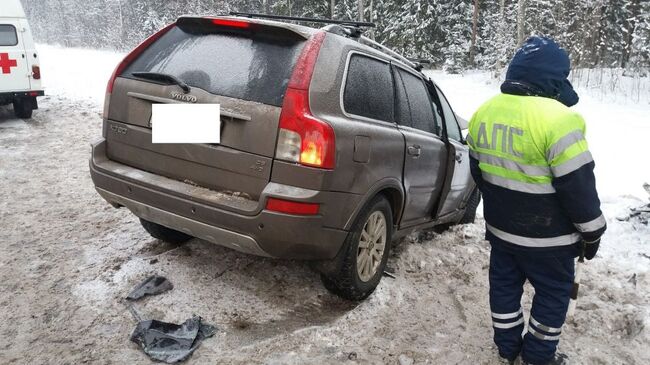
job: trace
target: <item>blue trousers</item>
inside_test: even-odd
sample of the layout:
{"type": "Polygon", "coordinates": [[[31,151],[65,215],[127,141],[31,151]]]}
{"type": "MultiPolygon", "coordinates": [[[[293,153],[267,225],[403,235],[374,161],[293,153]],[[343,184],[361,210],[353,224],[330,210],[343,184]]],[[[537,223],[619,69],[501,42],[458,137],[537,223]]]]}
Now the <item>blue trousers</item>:
{"type": "Polygon", "coordinates": [[[502,357],[514,360],[520,353],[523,360],[534,365],[543,365],[552,360],[556,351],[568,307],[575,274],[574,257],[537,257],[537,255],[525,253],[513,253],[493,247],[491,251],[489,276],[490,288],[490,302],[494,331],[494,340],[502,357]],[[535,291],[526,334],[521,338],[525,328],[523,309],[521,305],[524,284],[528,279],[535,291]]]}

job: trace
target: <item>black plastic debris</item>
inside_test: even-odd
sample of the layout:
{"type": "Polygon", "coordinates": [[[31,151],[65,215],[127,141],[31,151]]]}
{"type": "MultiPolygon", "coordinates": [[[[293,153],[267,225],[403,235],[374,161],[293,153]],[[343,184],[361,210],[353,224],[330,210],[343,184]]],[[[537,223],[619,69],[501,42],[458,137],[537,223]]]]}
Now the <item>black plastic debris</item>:
{"type": "Polygon", "coordinates": [[[160,276],[151,276],[134,288],[131,292],[127,297],[127,299],[132,300],[136,300],[141,298],[147,295],[154,295],[162,293],[173,289],[172,283],[165,278],[160,276]]]}
{"type": "Polygon", "coordinates": [[[132,334],[130,340],[140,345],[144,351],[151,359],[168,363],[175,363],[183,361],[187,359],[205,338],[212,337],[216,332],[216,327],[202,323],[201,317],[195,316],[180,325],[153,320],[140,321],[132,334]]]}

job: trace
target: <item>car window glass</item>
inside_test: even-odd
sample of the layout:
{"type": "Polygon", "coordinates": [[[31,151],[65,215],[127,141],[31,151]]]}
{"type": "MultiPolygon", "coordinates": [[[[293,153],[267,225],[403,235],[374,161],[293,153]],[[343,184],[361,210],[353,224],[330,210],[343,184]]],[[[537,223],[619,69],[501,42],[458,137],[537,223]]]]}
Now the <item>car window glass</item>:
{"type": "Polygon", "coordinates": [[[442,107],[439,100],[434,84],[430,82],[427,83],[427,88],[431,102],[431,106],[436,120],[436,134],[440,136],[442,132],[443,114],[442,107]]]}
{"type": "Polygon", "coordinates": [[[436,120],[436,134],[440,135],[441,133],[441,128],[443,117],[442,119],[441,108],[439,105],[438,106],[434,100],[432,100],[431,104],[436,120]]]}
{"type": "Polygon", "coordinates": [[[390,122],[394,122],[394,96],[393,83],[389,64],[375,59],[356,54],[353,54],[350,59],[347,78],[343,96],[344,108],[347,113],[374,119],[390,122]]]}
{"type": "Polygon", "coordinates": [[[121,76],[130,77],[133,72],[155,72],[173,75],[191,86],[205,90],[213,94],[278,106],[282,105],[293,67],[303,47],[303,42],[286,39],[279,39],[263,34],[254,34],[249,36],[221,33],[203,33],[196,31],[184,30],[176,26],[148,48],[132,63],[127,68],[121,76]]]}
{"type": "Polygon", "coordinates": [[[412,127],[411,117],[409,104],[408,100],[404,86],[403,81],[399,73],[395,71],[394,73],[395,79],[396,99],[395,120],[401,125],[412,127]]]}
{"type": "Polygon", "coordinates": [[[13,25],[6,25],[0,24],[0,46],[14,46],[18,44],[16,29],[13,25]]]}
{"type": "Polygon", "coordinates": [[[408,72],[398,68],[398,72],[404,84],[411,112],[411,119],[412,127],[431,133],[436,133],[436,123],[427,89],[422,79],[408,72]]]}
{"type": "Polygon", "coordinates": [[[448,136],[448,138],[458,141],[462,140],[460,129],[458,126],[455,116],[449,104],[444,96],[440,90],[436,87],[439,99],[441,104],[448,136]]]}

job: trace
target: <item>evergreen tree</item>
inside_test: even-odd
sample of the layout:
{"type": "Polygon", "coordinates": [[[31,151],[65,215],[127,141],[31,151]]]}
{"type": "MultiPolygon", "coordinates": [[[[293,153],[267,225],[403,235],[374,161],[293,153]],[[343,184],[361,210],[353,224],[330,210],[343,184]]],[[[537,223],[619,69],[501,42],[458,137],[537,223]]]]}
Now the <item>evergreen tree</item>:
{"type": "MultiPolygon", "coordinates": [[[[554,3],[562,4],[563,3],[549,0],[527,0],[527,4],[524,17],[525,21],[525,34],[528,36],[533,35],[557,37],[558,33],[554,8],[554,3]]],[[[528,37],[524,37],[525,40],[528,37]]]]}
{"type": "MultiPolygon", "coordinates": [[[[388,36],[387,38],[378,37],[378,39],[408,57],[421,58],[429,59],[436,64],[442,63],[442,55],[440,51],[442,43],[439,37],[436,37],[436,31],[438,19],[436,15],[437,10],[432,1],[420,0],[411,1],[395,2],[394,6],[400,4],[399,9],[395,9],[395,13],[386,15],[385,20],[387,24],[388,36]]],[[[382,33],[381,29],[378,33],[382,33]]]]}
{"type": "MultiPolygon", "coordinates": [[[[377,41],[407,56],[430,59],[435,67],[443,67],[451,72],[460,72],[469,66],[492,70],[499,75],[518,46],[517,19],[519,14],[523,15],[523,32],[519,36],[546,35],[553,37],[569,52],[574,67],[627,67],[646,72],[650,67],[650,1],[646,0],[480,0],[474,65],[469,65],[469,43],[471,39],[473,0],[373,0],[372,11],[369,0],[365,0],[364,19],[369,20],[371,14],[378,27],[372,33],[377,41]],[[519,4],[526,4],[523,14],[519,13],[519,4]]],[[[22,0],[37,41],[68,46],[117,49],[127,51],[159,29],[185,14],[204,15],[226,14],[233,10],[299,16],[330,18],[332,0],[179,0],[162,2],[158,0],[22,0]]],[[[335,18],[345,20],[358,20],[358,0],[335,0],[335,18]]]]}
{"type": "Polygon", "coordinates": [[[639,15],[636,20],[635,26],[632,37],[631,65],[636,71],[647,77],[650,70],[650,2],[645,1],[640,3],[639,15]]]}
{"type": "Polygon", "coordinates": [[[626,39],[628,16],[629,13],[628,0],[607,0],[601,18],[601,36],[597,47],[599,55],[600,66],[611,67],[620,67],[623,62],[623,57],[626,39]]]}
{"type": "Polygon", "coordinates": [[[511,0],[486,0],[482,2],[484,18],[481,23],[480,32],[480,41],[478,45],[479,52],[477,58],[477,63],[479,68],[488,69],[499,73],[506,66],[508,61],[518,46],[516,43],[516,28],[511,25],[516,23],[516,2],[511,0]]]}
{"type": "Polygon", "coordinates": [[[447,72],[454,73],[459,73],[466,67],[469,55],[469,41],[471,36],[472,10],[471,1],[465,0],[450,0],[441,3],[439,6],[438,22],[444,39],[443,43],[444,55],[444,68],[447,72]]]}

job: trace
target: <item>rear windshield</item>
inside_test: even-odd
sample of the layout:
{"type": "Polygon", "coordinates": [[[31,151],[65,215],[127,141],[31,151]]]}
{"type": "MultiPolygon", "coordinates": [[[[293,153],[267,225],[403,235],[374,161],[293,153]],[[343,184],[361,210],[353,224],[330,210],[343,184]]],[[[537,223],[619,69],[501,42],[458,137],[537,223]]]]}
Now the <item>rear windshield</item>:
{"type": "Polygon", "coordinates": [[[258,34],[252,36],[226,33],[198,34],[175,27],[144,51],[140,57],[126,68],[122,76],[131,77],[133,72],[155,72],[173,75],[191,86],[200,88],[214,94],[272,105],[281,106],[293,67],[300,53],[304,42],[258,34]]]}
{"type": "Polygon", "coordinates": [[[18,44],[16,29],[13,25],[0,24],[0,46],[14,46],[18,44]]]}

